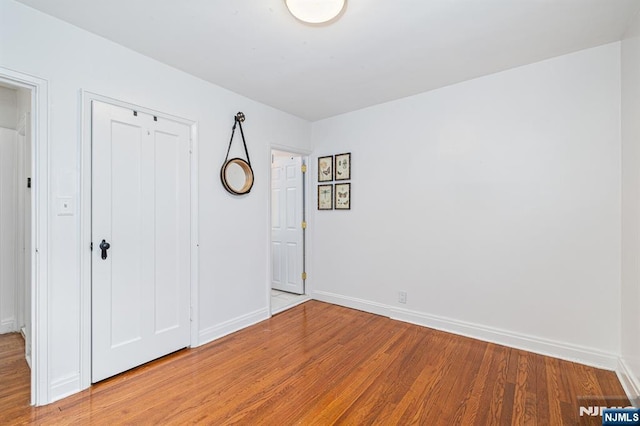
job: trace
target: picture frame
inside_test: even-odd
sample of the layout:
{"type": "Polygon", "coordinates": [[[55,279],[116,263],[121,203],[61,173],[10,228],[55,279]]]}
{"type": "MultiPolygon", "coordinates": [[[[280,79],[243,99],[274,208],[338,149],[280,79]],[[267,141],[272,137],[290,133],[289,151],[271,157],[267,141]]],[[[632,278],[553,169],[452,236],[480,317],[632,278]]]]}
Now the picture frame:
{"type": "Polygon", "coordinates": [[[333,203],[334,195],[333,188],[334,190],[333,184],[327,184],[323,185],[318,185],[317,208],[319,210],[333,210],[333,203]]]}
{"type": "Polygon", "coordinates": [[[335,201],[334,205],[336,210],[350,210],[351,204],[351,183],[342,183],[338,184],[335,184],[335,201]]]}
{"type": "Polygon", "coordinates": [[[332,155],[330,156],[318,157],[318,182],[329,182],[334,180],[334,170],[333,163],[334,159],[332,155]]]}
{"type": "Polygon", "coordinates": [[[351,153],[344,153],[335,155],[334,166],[335,181],[346,180],[351,180],[351,153]]]}

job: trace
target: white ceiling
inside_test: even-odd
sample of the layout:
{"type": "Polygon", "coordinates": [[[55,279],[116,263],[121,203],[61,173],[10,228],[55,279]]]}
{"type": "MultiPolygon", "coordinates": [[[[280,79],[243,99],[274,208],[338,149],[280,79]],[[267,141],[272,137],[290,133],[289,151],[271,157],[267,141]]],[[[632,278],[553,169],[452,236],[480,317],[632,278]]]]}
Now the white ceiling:
{"type": "Polygon", "coordinates": [[[337,22],[326,26],[307,26],[296,20],[288,12],[282,0],[18,0],[23,3],[220,86],[292,114],[313,121],[567,53],[619,40],[627,24],[640,8],[640,0],[348,0],[347,10],[337,22]]]}

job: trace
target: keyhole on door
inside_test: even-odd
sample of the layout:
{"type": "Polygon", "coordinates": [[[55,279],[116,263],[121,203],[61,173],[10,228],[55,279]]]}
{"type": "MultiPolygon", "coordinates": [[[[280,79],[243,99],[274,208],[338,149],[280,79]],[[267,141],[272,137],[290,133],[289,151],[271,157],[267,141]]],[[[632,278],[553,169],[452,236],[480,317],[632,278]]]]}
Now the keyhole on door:
{"type": "Polygon", "coordinates": [[[110,244],[103,239],[99,247],[101,250],[101,258],[104,259],[102,260],[107,259],[107,251],[110,247],[110,244]]]}

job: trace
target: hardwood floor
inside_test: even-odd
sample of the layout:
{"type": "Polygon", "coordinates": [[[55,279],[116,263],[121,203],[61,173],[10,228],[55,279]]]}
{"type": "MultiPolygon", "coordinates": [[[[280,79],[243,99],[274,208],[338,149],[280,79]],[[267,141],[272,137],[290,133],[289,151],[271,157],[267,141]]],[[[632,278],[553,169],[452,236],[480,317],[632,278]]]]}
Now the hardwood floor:
{"type": "Polygon", "coordinates": [[[374,315],[314,301],[310,301],[256,325],[199,348],[181,351],[99,383],[88,390],[44,407],[29,407],[29,370],[24,361],[20,335],[0,335],[0,425],[27,424],[159,424],[326,425],[330,424],[437,425],[581,424],[581,420],[601,424],[600,418],[579,417],[580,397],[589,397],[589,403],[607,404],[606,396],[622,397],[624,393],[614,373],[413,325],[374,315]]]}

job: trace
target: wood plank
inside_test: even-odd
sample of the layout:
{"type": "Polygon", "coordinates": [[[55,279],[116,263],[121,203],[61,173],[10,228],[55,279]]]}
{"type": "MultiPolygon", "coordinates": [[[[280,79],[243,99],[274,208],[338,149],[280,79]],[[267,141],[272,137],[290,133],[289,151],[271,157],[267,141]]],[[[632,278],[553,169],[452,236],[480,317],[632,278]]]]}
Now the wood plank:
{"type": "Polygon", "coordinates": [[[338,424],[521,424],[526,425],[579,424],[579,398],[587,397],[603,401],[608,397],[625,397],[615,373],[393,320],[388,318],[314,301],[310,301],[253,326],[198,348],[183,350],[94,385],[90,389],[44,407],[29,407],[29,369],[24,360],[24,347],[20,334],[0,335],[0,424],[250,424],[254,425],[293,424],[317,425],[338,424]]]}
{"type": "Polygon", "coordinates": [[[471,385],[468,386],[469,392],[465,399],[464,403],[458,410],[454,418],[454,424],[465,425],[471,425],[476,424],[478,414],[484,406],[481,406],[482,395],[485,393],[491,376],[489,374],[492,361],[495,357],[496,345],[491,345],[487,344],[485,348],[478,372],[472,380],[471,385]]]}

